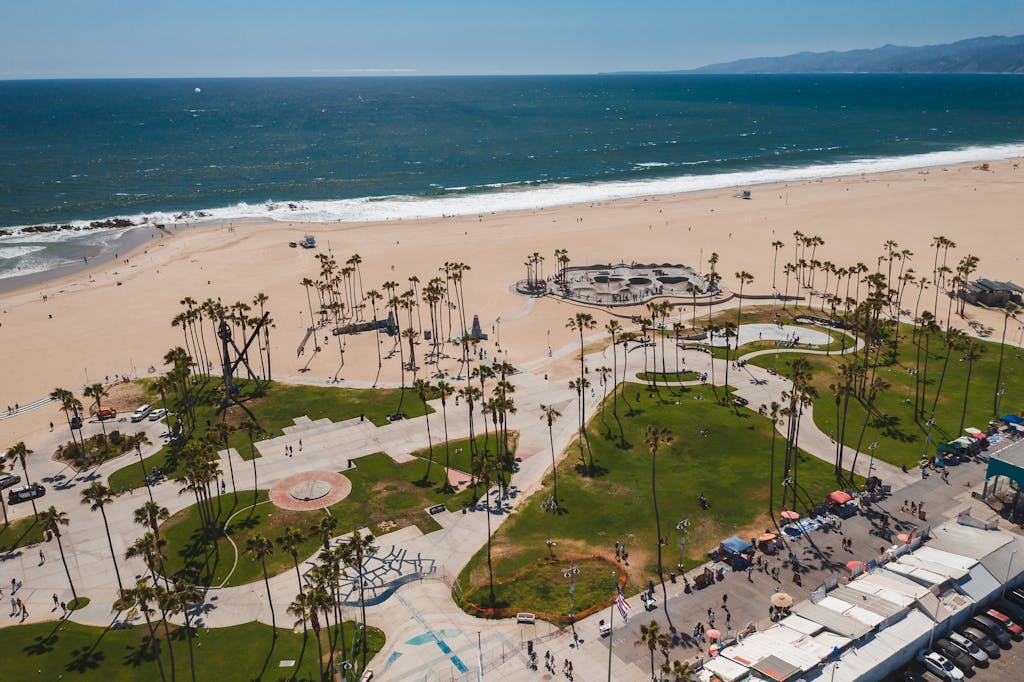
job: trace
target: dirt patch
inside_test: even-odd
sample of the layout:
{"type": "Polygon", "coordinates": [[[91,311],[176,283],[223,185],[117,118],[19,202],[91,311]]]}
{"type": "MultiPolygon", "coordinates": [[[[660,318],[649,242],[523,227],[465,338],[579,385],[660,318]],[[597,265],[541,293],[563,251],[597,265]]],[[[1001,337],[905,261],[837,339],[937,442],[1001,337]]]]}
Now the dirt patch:
{"type": "MultiPolygon", "coordinates": [[[[145,403],[152,398],[147,392],[144,386],[136,382],[113,384],[107,388],[109,395],[101,401],[104,407],[112,407],[120,414],[134,411],[136,407],[145,403]]],[[[89,406],[90,413],[96,412],[94,403],[89,406]]],[[[90,402],[91,398],[83,398],[83,403],[90,402]]]]}

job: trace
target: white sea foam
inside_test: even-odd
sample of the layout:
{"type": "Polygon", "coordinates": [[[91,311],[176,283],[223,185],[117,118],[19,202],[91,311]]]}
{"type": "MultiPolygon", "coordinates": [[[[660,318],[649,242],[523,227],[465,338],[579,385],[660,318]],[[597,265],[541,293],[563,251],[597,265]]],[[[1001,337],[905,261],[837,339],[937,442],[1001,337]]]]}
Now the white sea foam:
{"type": "MultiPolygon", "coordinates": [[[[534,209],[648,196],[655,196],[752,185],[874,173],[1019,157],[1024,156],[1024,144],[1007,144],[884,158],[870,158],[827,164],[710,174],[696,174],[638,180],[580,183],[523,181],[493,184],[475,188],[450,187],[453,194],[427,197],[394,195],[334,200],[301,201],[275,200],[260,204],[241,203],[202,211],[203,217],[194,211],[177,220],[176,213],[151,213],[120,216],[140,224],[146,217],[150,223],[172,225],[261,220],[288,222],[357,222],[398,220],[534,209]]],[[[33,240],[61,241],[85,234],[80,232],[57,232],[33,236],[33,240]]],[[[70,224],[85,226],[89,221],[78,221],[70,224]]],[[[707,161],[686,162],[697,166],[707,161]]]]}
{"type": "Polygon", "coordinates": [[[44,250],[47,247],[40,245],[30,245],[8,244],[0,245],[0,259],[5,260],[23,257],[36,252],[44,250]]]}

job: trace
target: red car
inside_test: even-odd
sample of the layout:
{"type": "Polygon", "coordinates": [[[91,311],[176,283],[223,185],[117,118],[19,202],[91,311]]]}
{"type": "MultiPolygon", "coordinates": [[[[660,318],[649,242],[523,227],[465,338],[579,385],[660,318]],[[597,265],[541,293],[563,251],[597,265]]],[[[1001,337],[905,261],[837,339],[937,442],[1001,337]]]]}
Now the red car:
{"type": "Polygon", "coordinates": [[[988,609],[985,614],[996,620],[1009,632],[1015,637],[1020,636],[1024,629],[1013,621],[1006,615],[995,609],[988,609]]]}

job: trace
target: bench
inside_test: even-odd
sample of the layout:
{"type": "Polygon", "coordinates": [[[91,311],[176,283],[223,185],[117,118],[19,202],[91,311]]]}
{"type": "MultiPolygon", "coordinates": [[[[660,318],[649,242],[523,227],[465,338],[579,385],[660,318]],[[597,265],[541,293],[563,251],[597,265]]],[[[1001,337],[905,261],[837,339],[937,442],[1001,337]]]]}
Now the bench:
{"type": "Polygon", "coordinates": [[[528,624],[532,625],[535,624],[536,617],[535,614],[524,612],[516,614],[516,619],[517,624],[528,624]]]}

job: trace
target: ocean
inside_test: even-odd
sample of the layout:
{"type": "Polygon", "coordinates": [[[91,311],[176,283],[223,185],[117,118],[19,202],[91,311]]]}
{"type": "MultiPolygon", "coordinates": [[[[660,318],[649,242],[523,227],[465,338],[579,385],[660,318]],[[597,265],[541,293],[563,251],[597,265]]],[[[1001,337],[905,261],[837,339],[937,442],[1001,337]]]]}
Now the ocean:
{"type": "Polygon", "coordinates": [[[0,280],[57,269],[128,246],[149,235],[105,222],[117,217],[136,225],[190,226],[208,221],[366,221],[481,213],[810,178],[1024,156],[1024,77],[1012,75],[598,75],[588,76],[0,81],[0,280]],[[46,232],[31,226],[70,226],[46,232]]]}

